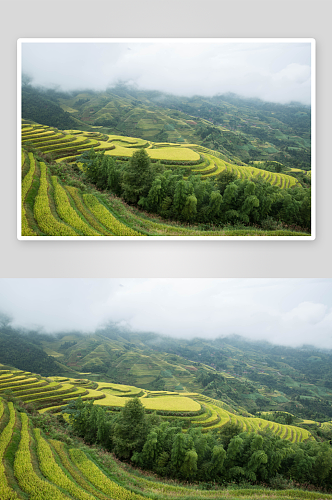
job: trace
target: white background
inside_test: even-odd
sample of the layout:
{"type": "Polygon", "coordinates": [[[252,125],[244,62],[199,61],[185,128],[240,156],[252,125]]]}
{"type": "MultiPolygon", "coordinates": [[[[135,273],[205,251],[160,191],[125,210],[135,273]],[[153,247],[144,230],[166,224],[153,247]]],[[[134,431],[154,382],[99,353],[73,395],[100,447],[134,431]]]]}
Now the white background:
{"type": "Polygon", "coordinates": [[[332,189],[331,62],[332,39],[330,22],[332,7],[331,0],[218,0],[167,0],[114,1],[96,0],[92,1],[76,0],[14,0],[3,4],[3,21],[1,31],[1,117],[0,122],[2,143],[1,154],[0,212],[1,241],[0,277],[228,277],[332,277],[332,202],[332,189]],[[33,38],[37,37],[93,38],[122,37],[237,37],[267,37],[316,38],[317,88],[317,126],[316,159],[317,182],[316,241],[169,241],[113,241],[17,241],[16,234],[16,44],[18,38],[33,38]]]}

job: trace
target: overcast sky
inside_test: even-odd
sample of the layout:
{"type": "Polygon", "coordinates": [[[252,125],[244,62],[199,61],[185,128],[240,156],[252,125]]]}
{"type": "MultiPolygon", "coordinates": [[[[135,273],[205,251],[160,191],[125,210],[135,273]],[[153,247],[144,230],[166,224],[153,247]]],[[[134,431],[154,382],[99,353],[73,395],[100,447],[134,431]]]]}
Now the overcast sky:
{"type": "Polygon", "coordinates": [[[283,103],[295,100],[309,105],[311,98],[311,43],[234,42],[220,43],[208,39],[184,41],[157,41],[109,43],[59,43],[36,43],[26,42],[22,44],[22,72],[32,77],[32,84],[50,87],[59,87],[63,90],[87,89],[103,90],[121,80],[142,89],[157,90],[185,96],[200,95],[209,96],[230,92],[249,97],[258,97],[264,100],[283,103]]]}
{"type": "Polygon", "coordinates": [[[120,323],[137,331],[149,331],[182,338],[203,337],[213,338],[237,333],[251,339],[263,339],[275,343],[292,346],[307,344],[332,349],[332,279],[326,279],[47,279],[40,279],[0,279],[0,302],[2,312],[11,315],[13,319],[12,325],[29,328],[42,327],[48,332],[67,331],[72,329],[90,332],[110,321],[120,323]]]}

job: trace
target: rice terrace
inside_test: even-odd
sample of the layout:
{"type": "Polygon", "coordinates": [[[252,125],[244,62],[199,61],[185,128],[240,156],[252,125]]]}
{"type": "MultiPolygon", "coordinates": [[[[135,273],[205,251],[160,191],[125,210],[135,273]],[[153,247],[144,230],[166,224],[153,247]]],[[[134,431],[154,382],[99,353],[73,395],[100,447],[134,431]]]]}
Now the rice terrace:
{"type": "MultiPolygon", "coordinates": [[[[220,174],[231,175],[230,180],[239,179],[251,194],[252,204],[243,215],[249,221],[248,214],[259,205],[253,180],[262,181],[267,185],[287,191],[296,187],[302,193],[303,189],[295,177],[286,174],[263,170],[252,165],[229,163],[222,154],[196,144],[158,143],[137,138],[76,130],[60,130],[24,120],[22,124],[22,186],[21,190],[22,212],[22,236],[192,236],[263,235],[300,236],[308,233],[288,230],[264,230],[260,228],[234,229],[213,227],[204,230],[188,226],[196,209],[189,203],[197,201],[194,194],[186,195],[185,190],[190,183],[208,181],[210,211],[215,210],[222,204],[220,192],[211,187],[220,174]],[[101,170],[93,179],[95,186],[90,181],[93,161],[106,170],[107,179],[115,177],[114,186],[119,175],[113,165],[127,163],[139,153],[148,157],[153,169],[155,165],[166,172],[163,179],[156,177],[155,184],[160,193],[161,182],[170,183],[172,179],[182,177],[183,198],[182,211],[186,216],[182,224],[164,221],[125,203],[120,198],[96,189],[98,178],[106,175],[101,170]],[[84,163],[84,152],[90,164],[84,163]],[[111,159],[112,164],[106,162],[111,159]]],[[[166,197],[162,202],[170,204],[172,200],[166,197]]],[[[148,195],[152,198],[154,185],[148,195]]],[[[229,193],[225,192],[224,201],[229,193]]]]}
{"type": "MultiPolygon", "coordinates": [[[[209,431],[217,431],[232,423],[241,433],[238,437],[254,436],[257,432],[270,429],[271,436],[278,436],[280,457],[286,457],[286,448],[280,445],[284,442],[300,444],[313,439],[308,431],[300,427],[278,424],[250,416],[244,416],[233,410],[224,408],[223,402],[195,393],[182,393],[159,391],[149,391],[130,386],[92,382],[87,379],[74,379],[63,377],[46,377],[19,370],[9,370],[0,365],[0,494],[2,500],[29,499],[102,499],[131,500],[180,498],[188,499],[279,498],[332,498],[332,495],[288,489],[277,492],[263,488],[226,490],[216,488],[205,490],[193,485],[178,485],[133,471],[110,454],[106,454],[99,448],[81,443],[74,445],[74,441],[64,430],[69,420],[76,429],[88,418],[91,435],[93,421],[102,426],[110,416],[119,414],[119,410],[128,407],[128,402],[140,401],[146,411],[154,410],[164,422],[163,429],[167,430],[167,420],[171,421],[172,428],[180,430],[178,439],[182,438],[185,448],[198,439],[207,448],[209,431]],[[77,415],[80,408],[84,409],[79,419],[77,415]],[[36,409],[31,414],[31,404],[36,409]]],[[[193,473],[189,463],[188,467],[183,467],[183,475],[189,479],[193,473]]],[[[220,457],[222,463],[230,460],[231,450],[229,446],[229,456],[220,457]]],[[[263,444],[258,440],[250,445],[256,449],[263,444]]],[[[256,452],[264,455],[269,451],[258,448],[256,452]]],[[[176,445],[173,445],[172,458],[176,457],[176,445]]],[[[85,442],[94,441],[86,435],[85,442]]],[[[217,456],[217,446],[213,451],[217,456]]]]}
{"type": "Polygon", "coordinates": [[[203,426],[203,432],[220,428],[229,421],[241,426],[244,431],[253,431],[266,428],[292,442],[301,442],[310,437],[310,432],[295,426],[276,424],[262,419],[251,417],[245,417],[225,409],[222,402],[195,393],[156,391],[150,391],[130,386],[116,384],[91,382],[87,379],[74,379],[63,377],[41,377],[34,374],[21,371],[2,370],[0,374],[0,392],[12,392],[18,399],[27,403],[34,403],[40,413],[50,412],[55,414],[60,412],[70,401],[74,401],[80,398],[84,401],[93,400],[94,404],[111,408],[116,411],[123,407],[133,397],[139,397],[145,409],[163,412],[167,415],[173,413],[174,418],[185,418],[188,425],[203,426]],[[183,417],[186,412],[189,416],[183,417]]]}

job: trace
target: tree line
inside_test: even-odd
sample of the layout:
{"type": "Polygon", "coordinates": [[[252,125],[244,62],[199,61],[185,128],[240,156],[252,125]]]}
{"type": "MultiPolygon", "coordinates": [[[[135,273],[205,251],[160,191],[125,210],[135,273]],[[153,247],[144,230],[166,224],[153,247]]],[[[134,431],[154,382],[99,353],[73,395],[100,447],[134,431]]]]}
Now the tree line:
{"type": "Polygon", "coordinates": [[[181,168],[173,170],[159,162],[152,165],[148,154],[144,148],[135,152],[129,161],[118,161],[102,152],[96,152],[92,149],[84,153],[77,160],[85,165],[85,174],[88,180],[94,183],[98,189],[108,190],[121,197],[127,202],[135,205],[148,212],[157,214],[164,218],[185,223],[199,224],[205,227],[232,225],[255,225],[267,230],[271,230],[293,225],[310,230],[311,224],[311,190],[300,187],[289,189],[278,188],[261,179],[239,180],[235,174],[225,170],[214,179],[203,179],[198,175],[192,174],[185,178],[186,170],[181,168]]]}
{"type": "Polygon", "coordinates": [[[119,459],[129,461],[133,464],[162,476],[177,479],[222,484],[233,482],[265,483],[275,487],[281,487],[291,481],[298,483],[308,483],[327,490],[332,489],[332,449],[329,443],[312,440],[296,444],[280,438],[271,432],[242,432],[239,426],[232,424],[226,424],[218,431],[203,433],[201,427],[190,426],[183,433],[184,423],[179,420],[163,421],[155,413],[147,415],[139,398],[131,398],[119,414],[114,415],[102,407],[79,399],[69,404],[62,412],[69,414],[71,425],[75,433],[82,437],[88,444],[97,443],[107,450],[113,452],[119,459]]]}

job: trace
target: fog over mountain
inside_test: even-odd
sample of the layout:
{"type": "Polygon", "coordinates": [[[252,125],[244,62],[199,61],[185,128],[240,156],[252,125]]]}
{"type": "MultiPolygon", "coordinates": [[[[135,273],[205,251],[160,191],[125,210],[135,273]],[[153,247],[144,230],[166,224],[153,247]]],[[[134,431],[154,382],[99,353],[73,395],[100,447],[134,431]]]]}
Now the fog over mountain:
{"type": "Polygon", "coordinates": [[[140,331],[148,331],[181,338],[205,337],[212,338],[237,334],[253,340],[266,340],[273,343],[291,346],[310,344],[323,348],[332,349],[332,279],[138,279],[0,279],[1,311],[12,317],[12,326],[28,328],[42,328],[49,333],[61,331],[79,330],[88,334],[110,321],[140,331]]]}
{"type": "Polygon", "coordinates": [[[140,39],[121,42],[115,39],[112,43],[97,41],[67,41],[31,42],[26,39],[22,46],[22,71],[30,77],[33,85],[55,88],[67,91],[82,89],[104,90],[120,81],[144,90],[157,90],[178,95],[191,96],[195,95],[210,96],[231,92],[247,97],[257,97],[263,100],[283,103],[295,101],[310,105],[311,97],[311,43],[299,42],[250,42],[226,40],[222,44],[214,39],[153,39],[140,39]]]}

